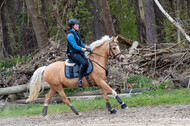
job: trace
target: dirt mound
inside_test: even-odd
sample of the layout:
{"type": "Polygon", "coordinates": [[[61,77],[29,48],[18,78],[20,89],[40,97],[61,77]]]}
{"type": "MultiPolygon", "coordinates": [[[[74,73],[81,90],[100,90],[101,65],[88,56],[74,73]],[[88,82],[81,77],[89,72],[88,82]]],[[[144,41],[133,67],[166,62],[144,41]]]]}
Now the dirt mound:
{"type": "Polygon", "coordinates": [[[34,71],[38,68],[42,66],[45,66],[57,61],[64,61],[66,58],[66,48],[63,44],[57,43],[52,43],[46,47],[41,51],[39,52],[26,63],[24,64],[19,64],[14,67],[13,66],[13,71],[12,78],[9,79],[5,81],[5,85],[8,86],[13,86],[25,84],[28,82],[34,71]]]}

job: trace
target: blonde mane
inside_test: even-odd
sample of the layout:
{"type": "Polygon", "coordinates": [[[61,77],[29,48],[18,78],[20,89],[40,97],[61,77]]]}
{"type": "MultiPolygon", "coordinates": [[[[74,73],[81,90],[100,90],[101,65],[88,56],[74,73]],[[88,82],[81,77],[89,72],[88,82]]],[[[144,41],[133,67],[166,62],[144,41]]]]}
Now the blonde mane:
{"type": "Polygon", "coordinates": [[[107,35],[103,36],[100,40],[95,41],[92,43],[90,45],[92,51],[96,48],[100,46],[105,42],[107,41],[105,40],[110,40],[110,37],[107,35]]]}

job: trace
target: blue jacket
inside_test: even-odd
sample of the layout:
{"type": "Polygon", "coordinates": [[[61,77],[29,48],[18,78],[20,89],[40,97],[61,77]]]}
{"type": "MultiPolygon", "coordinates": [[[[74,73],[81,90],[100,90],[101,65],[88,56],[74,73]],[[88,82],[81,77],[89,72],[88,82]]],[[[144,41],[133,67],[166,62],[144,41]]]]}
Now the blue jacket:
{"type": "Polygon", "coordinates": [[[82,42],[80,37],[76,32],[75,30],[71,29],[67,32],[69,32],[67,36],[68,46],[68,53],[72,52],[75,53],[80,53],[81,51],[82,46],[84,48],[85,48],[85,44],[82,42]]]}

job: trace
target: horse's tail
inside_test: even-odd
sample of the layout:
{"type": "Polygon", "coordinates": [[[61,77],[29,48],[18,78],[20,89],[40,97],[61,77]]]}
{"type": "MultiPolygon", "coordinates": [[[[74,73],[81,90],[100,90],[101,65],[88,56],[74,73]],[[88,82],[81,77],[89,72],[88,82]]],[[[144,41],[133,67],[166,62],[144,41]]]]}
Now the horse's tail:
{"type": "Polygon", "coordinates": [[[29,97],[26,101],[26,102],[35,100],[35,98],[36,100],[39,94],[39,92],[42,86],[43,88],[45,83],[42,83],[42,75],[46,67],[47,66],[44,66],[39,68],[33,73],[33,75],[30,80],[29,85],[29,94],[30,92],[29,97]]]}

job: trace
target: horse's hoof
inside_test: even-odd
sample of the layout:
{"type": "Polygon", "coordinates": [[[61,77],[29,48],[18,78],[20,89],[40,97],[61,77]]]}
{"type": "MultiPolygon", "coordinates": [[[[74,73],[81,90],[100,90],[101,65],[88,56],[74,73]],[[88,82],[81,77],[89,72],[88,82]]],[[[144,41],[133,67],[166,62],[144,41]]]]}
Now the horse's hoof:
{"type": "Polygon", "coordinates": [[[80,115],[79,117],[84,118],[85,116],[84,115],[80,115]]]}
{"type": "Polygon", "coordinates": [[[84,115],[83,114],[79,112],[79,117],[84,117],[84,115]]]}
{"type": "Polygon", "coordinates": [[[42,116],[45,120],[49,120],[49,116],[45,115],[47,116],[42,116]]]}
{"type": "Polygon", "coordinates": [[[114,109],[113,108],[110,112],[110,114],[116,114],[118,112],[114,109]]]}
{"type": "Polygon", "coordinates": [[[121,108],[124,109],[128,106],[124,103],[124,104],[121,105],[121,108]]]}

